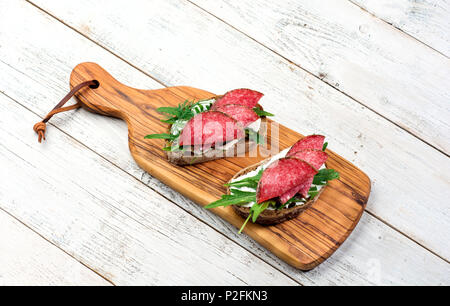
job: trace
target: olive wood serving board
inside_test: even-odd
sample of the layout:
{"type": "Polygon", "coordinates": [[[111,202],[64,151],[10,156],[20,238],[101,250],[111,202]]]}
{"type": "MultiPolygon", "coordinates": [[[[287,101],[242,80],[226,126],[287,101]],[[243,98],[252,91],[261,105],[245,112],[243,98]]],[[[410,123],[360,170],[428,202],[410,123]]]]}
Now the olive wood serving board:
{"type": "MultiPolygon", "coordinates": [[[[190,87],[180,86],[155,90],[141,90],[122,85],[96,63],[82,63],[75,67],[71,74],[70,83],[71,88],[84,81],[97,80],[101,85],[95,89],[86,88],[77,93],[76,97],[86,109],[104,115],[116,117],[125,120],[128,126],[129,146],[132,156],[140,167],[164,183],[200,205],[204,206],[220,198],[227,191],[224,185],[240,170],[268,158],[258,151],[256,157],[233,157],[187,166],[179,166],[169,163],[163,150],[164,140],[152,140],[144,139],[145,135],[155,133],[167,133],[168,125],[160,121],[162,115],[155,110],[163,106],[177,106],[180,102],[216,97],[213,93],[190,87]]],[[[310,270],[326,260],[346,239],[355,227],[364,211],[371,189],[370,179],[358,168],[332,151],[326,150],[329,155],[327,167],[335,169],[340,173],[340,179],[332,181],[314,204],[295,219],[273,226],[262,226],[249,222],[244,231],[260,244],[291,265],[302,270],[310,270]]],[[[279,124],[279,149],[281,150],[293,145],[302,135],[279,124]]],[[[239,228],[244,220],[229,207],[210,210],[239,228]]],[[[267,143],[272,143],[271,122],[268,118],[267,143]]]]}

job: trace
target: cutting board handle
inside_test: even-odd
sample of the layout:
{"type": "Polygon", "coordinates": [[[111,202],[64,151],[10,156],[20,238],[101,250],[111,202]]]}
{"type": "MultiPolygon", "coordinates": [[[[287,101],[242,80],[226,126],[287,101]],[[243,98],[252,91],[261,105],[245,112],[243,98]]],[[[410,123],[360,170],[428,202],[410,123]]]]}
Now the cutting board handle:
{"type": "Polygon", "coordinates": [[[100,65],[90,62],[79,63],[72,71],[70,78],[70,87],[72,88],[83,82],[91,80],[95,80],[99,82],[98,88],[85,88],[79,91],[75,96],[84,108],[90,111],[104,115],[120,118],[126,121],[130,127],[131,121],[148,121],[148,118],[157,117],[162,115],[156,112],[157,107],[172,105],[177,105],[190,97],[195,97],[198,99],[209,99],[217,96],[209,92],[186,86],[181,86],[149,90],[138,89],[127,86],[121,83],[114,78],[104,69],[100,65]]]}
{"type": "MultiPolygon", "coordinates": [[[[125,85],[121,83],[114,78],[104,69],[96,63],[86,62],[77,65],[71,72],[70,81],[70,87],[72,88],[85,81],[92,80],[98,81],[99,85],[96,89],[88,88],[82,90],[76,94],[76,98],[81,102],[83,108],[93,112],[108,116],[117,117],[129,122],[131,114],[142,111],[142,108],[152,108],[152,100],[147,97],[147,91],[133,88],[125,85]]],[[[153,90],[154,93],[159,90],[153,90]]]]}

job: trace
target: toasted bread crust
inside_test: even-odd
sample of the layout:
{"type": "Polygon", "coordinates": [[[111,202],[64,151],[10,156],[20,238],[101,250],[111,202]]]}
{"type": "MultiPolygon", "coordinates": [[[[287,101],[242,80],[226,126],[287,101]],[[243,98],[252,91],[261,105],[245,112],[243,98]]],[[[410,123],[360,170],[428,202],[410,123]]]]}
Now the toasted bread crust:
{"type": "MultiPolygon", "coordinates": [[[[323,191],[325,190],[326,186],[324,186],[313,200],[311,200],[302,205],[295,206],[291,208],[286,208],[279,210],[270,210],[266,209],[257,217],[256,223],[263,225],[273,225],[295,218],[302,212],[312,205],[320,196],[323,191]]],[[[246,168],[238,172],[229,182],[256,169],[260,166],[270,161],[270,158],[269,158],[259,163],[246,168]]],[[[245,219],[249,216],[250,211],[250,207],[244,207],[237,205],[232,205],[235,212],[240,216],[245,219]]],[[[227,188],[227,194],[230,194],[230,188],[227,188]]]]}

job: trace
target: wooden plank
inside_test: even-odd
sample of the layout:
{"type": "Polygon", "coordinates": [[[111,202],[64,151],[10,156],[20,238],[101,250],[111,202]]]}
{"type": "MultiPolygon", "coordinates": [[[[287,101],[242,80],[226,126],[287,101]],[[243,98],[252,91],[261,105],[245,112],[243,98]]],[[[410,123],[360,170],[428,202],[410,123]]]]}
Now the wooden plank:
{"type": "Polygon", "coordinates": [[[30,133],[30,122],[37,122],[39,118],[4,95],[0,95],[0,112],[9,114],[0,118],[0,162],[2,169],[0,173],[0,207],[17,218],[50,241],[115,284],[176,285],[198,285],[207,283],[211,285],[293,285],[297,283],[191,215],[170,202],[70,137],[59,131],[54,131],[45,146],[37,144],[34,133],[30,133]]]}
{"type": "Polygon", "coordinates": [[[450,2],[446,0],[424,0],[420,1],[412,0],[398,0],[394,1],[384,0],[350,0],[350,1],[392,25],[447,56],[450,57],[450,37],[448,29],[450,28],[450,2]]]}
{"type": "MultiPolygon", "coordinates": [[[[446,234],[450,220],[446,199],[450,197],[450,171],[447,157],[332,88],[229,27],[189,4],[172,0],[159,3],[157,9],[154,2],[140,3],[139,10],[131,0],[126,8],[115,6],[115,3],[86,5],[89,13],[82,16],[75,13],[77,8],[72,4],[62,6],[55,2],[46,2],[44,7],[78,30],[149,74],[169,85],[180,85],[185,84],[206,89],[212,92],[225,92],[231,88],[248,87],[260,90],[266,94],[262,103],[268,110],[277,114],[277,121],[304,134],[320,133],[328,137],[331,149],[353,162],[373,178],[372,194],[368,204],[368,210],[379,218],[426,247],[446,258],[450,259],[450,248],[446,234]],[[143,14],[131,20],[122,17],[133,12],[143,14]],[[127,33],[139,33],[139,38],[132,38],[127,33]],[[429,203],[433,203],[433,209],[429,209],[429,203]],[[125,44],[122,37],[128,37],[125,44]]],[[[88,127],[77,115],[72,129],[67,129],[99,152],[125,169],[130,169],[128,153],[120,151],[119,146],[126,146],[126,141],[114,139],[95,124],[88,127]],[[87,137],[83,129],[94,131],[100,138],[87,137]],[[112,143],[118,145],[114,151],[112,143]]],[[[62,54],[56,50],[59,44],[46,42],[45,48],[48,62],[42,65],[27,65],[9,54],[2,55],[2,59],[43,85],[51,74],[49,66],[58,64],[53,58],[65,56],[75,67],[74,56],[62,54]],[[47,70],[44,78],[42,70],[47,70]]],[[[65,87],[61,87],[58,95],[49,93],[38,102],[30,99],[28,93],[16,92],[15,83],[24,81],[6,79],[1,82],[15,96],[20,96],[43,115],[51,108],[51,103],[42,103],[56,100],[64,95],[65,87]]],[[[37,44],[42,49],[42,38],[32,32],[32,25],[16,24],[23,33],[33,33],[26,41],[10,38],[14,44],[11,54],[25,53],[24,57],[32,57],[37,44]]],[[[126,76],[124,71],[112,65],[104,65],[104,60],[99,56],[92,59],[100,63],[126,84],[141,88],[138,79],[126,76]]],[[[136,169],[130,171],[139,177],[143,174],[136,169]]],[[[37,87],[30,81],[29,89],[37,87]]],[[[43,87],[39,95],[45,95],[43,87]]]]}
{"type": "Polygon", "coordinates": [[[112,284],[101,277],[41,237],[0,209],[0,286],[17,285],[26,285],[30,286],[39,285],[84,285],[107,286],[112,284]]]}
{"type": "MultiPolygon", "coordinates": [[[[52,122],[124,170],[175,202],[187,211],[201,219],[268,262],[305,284],[413,284],[425,283],[430,284],[448,283],[448,264],[369,215],[364,216],[354,234],[332,257],[318,268],[309,273],[302,273],[286,265],[245,235],[238,235],[235,228],[215,215],[201,208],[172,190],[137,167],[127,148],[127,129],[124,122],[82,111],[62,114],[53,118],[52,122]]],[[[11,13],[1,18],[8,26],[8,31],[0,31],[0,40],[3,46],[0,50],[0,90],[13,97],[40,114],[45,115],[68,90],[70,70],[79,62],[90,60],[100,63],[122,82],[140,88],[159,88],[160,85],[107,52],[31,6],[18,1],[1,11],[11,13]],[[22,15],[29,22],[23,23],[9,15],[22,15]],[[45,39],[48,32],[52,33],[52,40],[45,39]]],[[[310,102],[294,109],[295,115],[291,115],[292,109],[281,106],[278,118],[301,131],[313,132],[318,130],[316,126],[306,122],[307,116],[299,119],[299,115],[306,111],[313,114],[313,109],[323,107],[325,101],[340,106],[334,109],[335,114],[346,114],[343,119],[330,120],[316,116],[312,119],[332,130],[338,131],[332,141],[332,148],[349,156],[360,165],[370,170],[379,182],[374,187],[376,192],[372,198],[381,201],[388,199],[391,206],[404,203],[401,208],[408,215],[411,202],[408,196],[412,192],[412,199],[421,193],[415,192],[415,181],[406,176],[405,184],[398,184],[400,175],[389,177],[390,171],[378,171],[377,155],[400,156],[391,163],[404,160],[400,168],[407,168],[408,160],[414,160],[423,154],[430,156],[430,164],[439,165],[432,150],[422,149],[414,139],[363,109],[354,109],[345,98],[336,95],[314,79],[305,77],[304,86],[310,86],[323,94],[319,95],[302,87],[285,95],[285,91],[272,91],[264,103],[277,103],[279,98],[288,101],[296,95],[310,102]],[[370,137],[376,135],[372,131],[378,131],[390,137],[387,142],[398,143],[398,147],[391,145],[386,147],[383,153],[378,149],[373,152],[367,147],[380,148],[370,137]],[[360,125],[364,122],[369,125],[360,138],[353,125],[346,125],[345,121],[352,121],[360,125]],[[389,194],[404,195],[401,199],[393,198],[389,194]],[[410,151],[410,155],[403,154],[403,150],[410,151]],[[358,154],[352,154],[357,147],[358,154]]],[[[289,66],[281,62],[282,69],[277,73],[288,75],[278,80],[297,82],[300,87],[303,75],[289,74],[289,66]]],[[[52,139],[59,133],[52,125],[47,131],[50,143],[43,144],[49,152],[56,150],[53,146],[62,140],[52,139]]],[[[237,84],[245,84],[250,76],[245,68],[245,77],[236,76],[237,84]]],[[[31,129],[32,122],[25,135],[35,136],[31,129]]],[[[236,86],[227,82],[222,91],[236,86]]],[[[220,89],[221,84],[203,81],[207,83],[220,89]]],[[[412,163],[412,172],[417,170],[418,163],[412,163]]],[[[108,176],[100,176],[97,180],[108,181],[108,176]]],[[[278,82],[273,88],[285,88],[278,82]]],[[[35,139],[30,138],[29,143],[34,147],[35,139]]],[[[445,228],[438,222],[434,228],[445,228]]],[[[90,169],[85,164],[80,169],[90,169]]],[[[434,180],[425,187],[433,186],[434,180]]],[[[233,78],[224,78],[229,82],[233,78]]],[[[424,223],[424,230],[429,225],[424,223]]],[[[440,221],[438,214],[435,220],[440,221]]],[[[438,194],[433,192],[429,196],[438,194]]]]}
{"type": "MultiPolygon", "coordinates": [[[[447,136],[450,126],[449,120],[450,114],[448,85],[450,81],[450,59],[438,53],[362,10],[346,0],[304,1],[226,1],[191,0],[196,4],[273,50],[337,89],[347,94],[401,127],[446,153],[450,155],[450,143],[447,136]]],[[[50,11],[60,14],[64,6],[60,3],[56,4],[46,2],[45,8],[61,7],[50,11]]]]}

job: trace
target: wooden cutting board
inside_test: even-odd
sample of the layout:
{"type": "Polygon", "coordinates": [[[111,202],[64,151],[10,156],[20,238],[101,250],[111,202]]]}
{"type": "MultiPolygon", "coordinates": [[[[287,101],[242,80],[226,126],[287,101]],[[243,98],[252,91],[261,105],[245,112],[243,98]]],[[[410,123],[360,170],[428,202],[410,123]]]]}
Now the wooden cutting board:
{"type": "MultiPolygon", "coordinates": [[[[177,166],[168,162],[163,148],[164,140],[145,140],[144,135],[155,133],[167,133],[168,125],[160,121],[162,115],[155,110],[163,106],[176,106],[186,100],[203,99],[214,97],[212,93],[194,88],[182,86],[153,90],[141,90],[122,85],[96,63],[81,63],[71,73],[70,84],[72,88],[83,81],[96,79],[101,85],[95,89],[85,88],[76,95],[77,99],[82,102],[84,108],[94,112],[123,119],[127,122],[129,131],[129,147],[132,155],[140,167],[164,183],[200,205],[204,206],[220,198],[227,191],[223,185],[231,179],[235,173],[266,158],[258,152],[256,157],[239,157],[227,158],[189,166],[177,166]]],[[[332,181],[314,204],[295,219],[273,226],[262,226],[248,222],[245,232],[260,244],[291,265],[302,270],[310,270],[326,260],[345,240],[356,226],[365,208],[370,192],[371,186],[369,178],[359,168],[328,149],[329,158],[326,166],[337,170],[342,178],[332,181]]],[[[281,150],[293,145],[302,135],[286,127],[279,125],[279,141],[281,150]]],[[[216,214],[239,228],[244,220],[235,213],[231,207],[212,209],[216,214]]],[[[272,143],[270,124],[267,133],[268,143],[272,143]]]]}

